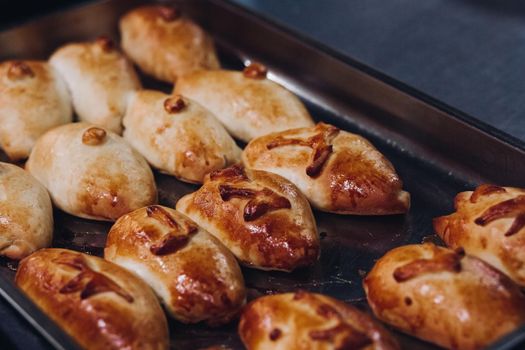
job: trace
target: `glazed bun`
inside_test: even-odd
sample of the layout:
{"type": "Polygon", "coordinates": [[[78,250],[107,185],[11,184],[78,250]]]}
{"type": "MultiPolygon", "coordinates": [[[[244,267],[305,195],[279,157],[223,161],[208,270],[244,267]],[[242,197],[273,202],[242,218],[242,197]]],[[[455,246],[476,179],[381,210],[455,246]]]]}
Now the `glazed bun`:
{"type": "Polygon", "coordinates": [[[461,252],[426,243],[400,247],[392,250],[379,259],[364,281],[364,286],[369,304],[378,318],[409,334],[447,348],[460,349],[481,349],[525,323],[525,298],[519,287],[505,275],[483,261],[473,256],[465,255],[461,252]]]}
{"type": "Polygon", "coordinates": [[[221,169],[230,165],[240,162],[241,150],[216,118],[211,113],[196,102],[181,96],[170,96],[157,91],[143,90],[136,93],[132,97],[123,121],[125,127],[124,138],[137,150],[156,168],[165,173],[175,176],[183,181],[194,183],[202,183],[205,175],[212,171],[221,169]]]}
{"type": "Polygon", "coordinates": [[[388,350],[399,349],[399,345],[388,332],[368,315],[349,305],[335,299],[322,295],[300,291],[295,293],[276,294],[259,298],[250,303],[244,310],[239,325],[239,334],[244,344],[248,350],[328,350],[347,349],[388,350]]]}
{"type": "Polygon", "coordinates": [[[71,336],[85,349],[168,349],[168,331],[166,318],[159,303],[151,289],[135,275],[120,267],[100,258],[65,249],[42,249],[21,261],[15,279],[16,285],[45,313],[71,336]]]}
{"type": "Polygon", "coordinates": [[[199,71],[181,77],[175,86],[174,94],[180,94],[198,102],[213,113],[222,123],[231,135],[247,143],[254,138],[273,132],[281,131],[292,128],[309,127],[314,125],[312,118],[300,100],[292,93],[276,83],[266,78],[265,68],[254,64],[243,72],[222,70],[206,71],[199,71]]]}
{"type": "Polygon", "coordinates": [[[119,134],[122,132],[121,120],[125,112],[128,98],[131,93],[141,88],[140,82],[131,64],[127,59],[115,46],[111,40],[105,37],[100,37],[96,40],[91,42],[75,43],[68,44],[58,49],[51,57],[49,62],[61,75],[65,80],[72,95],[73,107],[80,120],[94,124],[119,134]]]}
{"type": "Polygon", "coordinates": [[[27,158],[38,137],[52,128],[72,121],[72,113],[71,100],[65,83],[55,70],[44,61],[7,61],[0,63],[0,146],[11,160],[15,161],[27,158]]]}
{"type": "Polygon", "coordinates": [[[70,214],[89,219],[113,221],[122,215],[144,206],[156,203],[157,195],[153,174],[145,159],[130,147],[121,136],[88,123],[73,123],[56,128],[48,132],[38,140],[26,164],[26,169],[47,188],[55,205],[62,210],[70,214]]]}
{"type": "Polygon", "coordinates": [[[312,205],[320,210],[342,214],[367,215],[380,215],[406,213],[410,204],[410,194],[402,190],[402,183],[391,163],[369,142],[361,136],[344,131],[324,123],[320,123],[313,127],[289,130],[260,137],[251,141],[246,147],[242,156],[244,165],[248,168],[273,172],[293,182],[306,196],[312,205]]]}
{"type": "Polygon", "coordinates": [[[181,198],[177,204],[177,210],[188,216],[198,224],[216,237],[245,265],[264,270],[277,270],[290,271],[298,267],[311,265],[316,262],[319,254],[319,239],[314,218],[307,200],[292,183],[277,175],[263,171],[246,170],[237,165],[207,175],[203,185],[199,190],[181,198]]]}
{"type": "Polygon", "coordinates": [[[124,15],[120,21],[121,44],[125,52],[140,68],[145,73],[165,82],[174,82],[182,75],[201,69],[218,69],[220,66],[212,40],[206,32],[190,19],[182,15],[178,8],[159,5],[149,5],[136,8],[124,15]]]}
{"type": "Polygon", "coordinates": [[[454,248],[462,247],[469,254],[486,261],[508,275],[520,285],[525,286],[525,189],[505,187],[490,185],[481,185],[474,192],[470,191],[460,193],[456,196],[455,203],[456,213],[434,219],[434,227],[437,233],[449,247],[454,248]]]}
{"type": "Polygon", "coordinates": [[[51,202],[47,191],[39,182],[23,169],[11,164],[0,162],[0,255],[13,259],[21,259],[35,251],[51,244],[53,232],[53,214],[51,202]]]}
{"type": "Polygon", "coordinates": [[[137,274],[150,285],[161,299],[172,316],[184,323],[193,323],[203,321],[213,325],[224,323],[232,319],[244,304],[246,293],[243,278],[235,257],[217,239],[175,210],[160,206],[149,206],[134,211],[121,217],[113,226],[108,234],[105,251],[105,258],[137,274]]]}

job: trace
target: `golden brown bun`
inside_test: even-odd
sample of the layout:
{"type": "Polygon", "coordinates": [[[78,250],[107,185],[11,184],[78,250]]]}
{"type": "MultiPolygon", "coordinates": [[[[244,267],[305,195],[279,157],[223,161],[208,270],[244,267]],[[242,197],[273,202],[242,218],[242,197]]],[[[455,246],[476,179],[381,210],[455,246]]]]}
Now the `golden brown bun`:
{"type": "Polygon", "coordinates": [[[306,195],[312,205],[320,210],[342,214],[369,215],[380,215],[404,213],[408,211],[410,200],[410,194],[402,190],[402,183],[391,164],[372,144],[362,137],[320,122],[314,127],[289,130],[260,137],[251,141],[246,147],[242,156],[244,165],[248,168],[264,170],[278,174],[292,182],[306,195]]]}
{"type": "Polygon", "coordinates": [[[141,85],[132,65],[124,55],[117,49],[112,41],[105,37],[101,37],[92,42],[74,43],[68,44],[58,49],[51,57],[49,63],[59,72],[66,82],[72,95],[73,106],[80,120],[94,124],[120,134],[122,130],[121,121],[126,109],[127,101],[131,93],[140,89],[141,85]]]}
{"type": "Polygon", "coordinates": [[[160,206],[148,206],[134,211],[120,218],[113,226],[108,234],[105,251],[105,258],[134,272],[150,285],[162,300],[171,314],[180,321],[188,324],[203,321],[213,325],[226,322],[236,315],[244,303],[246,294],[242,274],[235,258],[217,239],[175,210],[160,206]]]}
{"type": "Polygon", "coordinates": [[[181,96],[172,96],[150,90],[143,90],[134,94],[130,101],[123,123],[125,127],[124,138],[137,150],[155,167],[186,182],[197,183],[202,183],[204,176],[209,172],[220,169],[240,161],[241,150],[213,114],[201,106],[196,102],[181,96]]]}
{"type": "Polygon", "coordinates": [[[201,69],[218,69],[220,66],[212,40],[207,33],[191,20],[181,15],[179,9],[158,5],[137,7],[124,15],[120,21],[121,44],[124,51],[145,73],[165,82],[174,82],[182,75],[201,69]]]}
{"type": "Polygon", "coordinates": [[[177,82],[174,93],[183,95],[196,101],[212,112],[222,123],[231,135],[247,143],[254,138],[273,132],[282,131],[287,129],[313,126],[314,122],[301,101],[293,94],[281,86],[263,77],[255,78],[247,76],[242,72],[222,70],[200,71],[181,77],[177,82]]]}
{"type": "Polygon", "coordinates": [[[399,349],[397,342],[386,330],[369,316],[353,307],[335,299],[323,295],[299,291],[295,293],[278,294],[259,298],[250,303],[244,310],[239,325],[239,334],[244,344],[248,350],[316,350],[359,349],[376,350],[399,349]]]}
{"type": "Polygon", "coordinates": [[[64,249],[42,249],[21,261],[15,279],[16,283],[35,304],[79,343],[85,349],[167,349],[169,340],[166,318],[154,294],[148,286],[133,274],[122,268],[100,258],[64,249]]]}
{"type": "Polygon", "coordinates": [[[239,166],[233,166],[207,175],[203,185],[199,190],[180,199],[176,209],[188,216],[199,225],[215,236],[245,265],[265,270],[279,270],[290,271],[298,267],[314,264],[318,257],[319,251],[319,240],[314,218],[307,200],[292,183],[277,175],[262,171],[245,170],[239,166]]]}
{"type": "Polygon", "coordinates": [[[427,243],[423,244],[403,246],[390,251],[377,262],[364,281],[364,286],[370,306],[379,319],[396,327],[404,332],[447,348],[460,349],[481,349],[525,323],[525,297],[516,284],[506,276],[480,259],[427,243]]]}
{"type": "Polygon", "coordinates": [[[156,203],[157,198],[156,187],[152,171],[142,156],[128,145],[123,138],[114,133],[86,123],[72,123],[53,129],[42,136],[37,142],[26,164],[26,169],[47,188],[55,205],[66,212],[83,218],[112,221],[131,211],[144,206],[156,203]]]}
{"type": "Polygon", "coordinates": [[[23,169],[11,164],[0,162],[0,255],[13,259],[21,259],[38,249],[49,246],[52,240],[53,230],[53,214],[51,202],[47,191],[39,182],[23,169]]]}
{"type": "Polygon", "coordinates": [[[44,61],[8,61],[0,63],[0,146],[11,160],[20,160],[28,157],[32,147],[38,138],[48,130],[56,126],[72,122],[72,109],[70,96],[65,83],[54,69],[44,61]]]}
{"type": "Polygon", "coordinates": [[[469,254],[477,257],[487,262],[505,273],[520,285],[525,286],[525,224],[525,189],[505,187],[490,185],[481,185],[473,192],[469,191],[460,193],[456,196],[455,203],[456,213],[434,219],[434,227],[437,233],[449,247],[454,248],[462,247],[469,254]]]}

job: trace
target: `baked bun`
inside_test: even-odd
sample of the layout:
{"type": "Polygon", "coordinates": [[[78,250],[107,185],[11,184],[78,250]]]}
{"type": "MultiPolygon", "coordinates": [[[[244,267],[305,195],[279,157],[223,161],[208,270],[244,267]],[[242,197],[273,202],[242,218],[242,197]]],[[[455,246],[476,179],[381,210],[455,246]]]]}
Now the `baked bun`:
{"type": "Polygon", "coordinates": [[[506,276],[480,259],[449,249],[428,243],[401,247],[391,250],[377,262],[363,282],[369,304],[379,319],[394,326],[404,332],[447,348],[460,349],[481,349],[525,323],[525,297],[516,284],[506,276]]]}
{"type": "Polygon", "coordinates": [[[207,175],[201,188],[197,191],[181,198],[176,206],[178,211],[182,212],[220,240],[242,263],[250,267],[266,270],[277,270],[290,271],[298,267],[312,265],[317,260],[319,253],[319,239],[314,218],[307,200],[292,183],[277,175],[263,171],[245,170],[237,165],[207,175]]]}
{"type": "Polygon", "coordinates": [[[319,123],[314,127],[289,130],[260,137],[251,141],[246,147],[242,156],[244,165],[248,168],[264,170],[278,174],[293,182],[306,196],[312,205],[320,210],[341,214],[370,215],[398,214],[407,212],[410,204],[410,194],[402,190],[402,183],[390,162],[369,142],[361,136],[344,131],[324,123],[319,123]]]}
{"type": "Polygon", "coordinates": [[[112,221],[131,211],[144,206],[156,203],[157,194],[153,174],[145,159],[129,146],[123,138],[111,132],[87,123],[73,123],[56,128],[43,135],[37,142],[26,164],[26,169],[42,183],[49,191],[53,202],[56,206],[66,212],[83,218],[112,221]]]}
{"type": "Polygon", "coordinates": [[[160,206],[148,206],[134,211],[120,218],[113,226],[108,235],[104,252],[105,258],[136,273],[149,284],[162,300],[169,312],[178,320],[185,323],[193,323],[203,321],[215,325],[227,322],[235,316],[244,304],[246,293],[242,274],[235,258],[217,239],[175,210],[160,206]]]}
{"type": "Polygon", "coordinates": [[[282,131],[287,129],[313,126],[314,122],[301,101],[292,93],[276,83],[266,78],[266,68],[257,64],[251,64],[244,72],[223,70],[207,71],[198,71],[182,77],[178,80],[174,90],[176,94],[180,94],[196,101],[212,112],[233,136],[248,143],[251,139],[273,132],[282,131]]]}
{"type": "Polygon", "coordinates": [[[47,191],[39,182],[23,169],[11,164],[0,162],[0,255],[13,259],[21,259],[35,251],[51,244],[53,231],[53,214],[51,202],[47,191]]]}
{"type": "Polygon", "coordinates": [[[462,247],[469,254],[475,256],[489,263],[509,276],[520,285],[525,286],[525,189],[505,187],[490,185],[481,185],[473,192],[469,191],[460,193],[456,196],[455,203],[456,213],[434,219],[434,227],[437,233],[449,247],[454,248],[462,247]]]}
{"type": "Polygon", "coordinates": [[[40,135],[52,128],[72,121],[72,110],[70,97],[65,83],[60,77],[45,61],[7,61],[0,63],[0,146],[10,159],[14,161],[27,158],[34,144],[40,135]]]}
{"type": "Polygon", "coordinates": [[[168,349],[168,331],[166,318],[159,303],[151,289],[135,275],[120,267],[100,258],[64,249],[42,249],[21,261],[15,279],[17,286],[45,313],[60,326],[85,349],[168,349]]]}
{"type": "Polygon", "coordinates": [[[239,334],[244,344],[248,350],[316,350],[359,349],[376,350],[399,349],[399,345],[391,335],[368,315],[351,306],[332,298],[322,295],[300,291],[295,293],[276,294],[259,298],[250,303],[244,310],[239,325],[239,334]]]}
{"type": "Polygon", "coordinates": [[[74,109],[80,120],[88,122],[120,134],[122,130],[121,120],[125,112],[127,103],[130,93],[140,89],[141,85],[132,65],[122,53],[118,51],[113,42],[105,37],[99,37],[96,41],[89,42],[68,44],[58,49],[50,58],[50,63],[64,78],[72,95],[74,109]]]}
{"type": "Polygon", "coordinates": [[[165,82],[174,82],[182,75],[201,69],[218,69],[220,66],[212,40],[208,34],[194,22],[182,15],[181,11],[177,8],[159,5],[150,5],[136,8],[124,15],[120,21],[121,44],[125,52],[140,68],[145,73],[165,82]]]}
{"type": "Polygon", "coordinates": [[[155,167],[168,174],[173,175],[184,181],[194,183],[202,183],[204,176],[209,172],[223,168],[240,161],[241,150],[232,139],[218,120],[208,111],[197,103],[181,96],[170,96],[156,91],[145,90],[135,93],[132,97],[123,121],[125,127],[124,138],[137,150],[155,167]]]}

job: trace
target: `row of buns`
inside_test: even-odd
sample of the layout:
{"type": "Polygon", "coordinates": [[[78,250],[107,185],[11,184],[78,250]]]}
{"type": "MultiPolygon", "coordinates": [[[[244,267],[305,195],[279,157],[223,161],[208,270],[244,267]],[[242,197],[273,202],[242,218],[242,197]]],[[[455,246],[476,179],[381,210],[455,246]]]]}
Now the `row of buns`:
{"type": "MultiPolygon", "coordinates": [[[[265,73],[253,74],[255,65],[242,72],[221,70],[211,38],[197,25],[174,9],[162,6],[144,6],[131,11],[122,18],[120,23],[123,54],[112,40],[106,37],[100,37],[94,41],[66,44],[54,52],[48,61],[5,61],[0,66],[0,91],[3,98],[0,111],[2,123],[1,146],[12,160],[25,159],[37,138],[52,127],[72,121],[72,109],[77,115],[79,120],[100,126],[118,134],[122,134],[122,120],[125,116],[130,98],[142,88],[140,81],[129,58],[144,72],[162,80],[172,83],[180,76],[174,93],[195,101],[190,107],[190,114],[208,114],[198,108],[200,103],[214,114],[233,136],[246,142],[255,137],[276,131],[299,127],[313,126],[312,118],[298,98],[279,85],[267,79],[265,73]],[[18,138],[8,137],[15,132],[18,138]],[[43,114],[50,117],[41,118],[43,114]]],[[[167,96],[146,93],[137,97],[126,127],[133,127],[136,123],[134,115],[158,113],[156,99],[166,100],[167,96]]],[[[176,110],[166,102],[166,113],[172,113],[176,110]]],[[[207,140],[206,135],[194,134],[199,141],[207,140]]],[[[222,129],[215,124],[204,127],[215,129],[222,129]]],[[[189,181],[197,182],[202,181],[202,177],[189,181]]]]}
{"type": "MultiPolygon", "coordinates": [[[[378,260],[363,281],[368,303],[377,318],[403,332],[445,348],[456,349],[482,349],[514,330],[525,325],[525,294],[523,290],[523,248],[525,223],[522,218],[525,213],[524,201],[525,189],[489,185],[485,184],[478,187],[473,191],[459,193],[455,200],[456,213],[434,219],[434,229],[448,247],[442,247],[429,243],[401,246],[388,252],[378,260]]],[[[296,305],[295,300],[302,299],[296,293],[263,297],[248,304],[241,317],[239,333],[248,349],[280,348],[285,349],[372,349],[395,348],[395,344],[379,328],[375,328],[376,335],[372,336],[371,329],[355,327],[352,332],[338,322],[331,322],[325,313],[336,319],[346,310],[342,305],[332,310],[324,306],[309,310],[310,314],[305,315],[313,300],[325,298],[307,293],[309,301],[296,305]],[[312,314],[315,320],[325,316],[323,332],[312,331],[312,314]],[[329,342],[320,347],[314,334],[329,342]]],[[[361,325],[369,325],[365,318],[360,320],[361,325]]]]}
{"type": "MultiPolygon", "coordinates": [[[[241,72],[221,70],[210,37],[176,9],[160,6],[150,6],[131,10],[120,22],[123,51],[142,71],[159,79],[176,83],[173,95],[143,89],[131,63],[108,38],[65,46],[56,51],[49,62],[13,61],[0,65],[0,91],[12,93],[0,113],[0,145],[13,160],[28,157],[25,171],[13,165],[0,163],[0,184],[9,189],[0,202],[2,217],[2,254],[21,261],[15,283],[85,348],[165,348],[169,345],[166,320],[155,294],[172,317],[185,323],[206,322],[212,325],[225,323],[241,314],[239,333],[247,349],[395,349],[399,347],[390,334],[363,312],[326,296],[300,292],[259,298],[247,305],[244,281],[238,263],[258,269],[289,271],[316,263],[321,250],[312,208],[340,214],[369,215],[401,214],[409,210],[410,198],[391,163],[364,138],[324,123],[315,124],[298,98],[266,77],[266,68],[254,63],[241,72]],[[103,260],[72,251],[42,248],[51,245],[53,227],[52,204],[64,211],[83,218],[116,221],[108,235],[103,260]],[[174,209],[157,205],[156,183],[150,165],[183,181],[202,184],[198,190],[181,198],[174,209]],[[35,126],[41,105],[50,116],[49,123],[28,132],[19,122],[35,126]],[[25,142],[17,149],[15,142],[2,135],[16,135],[25,142]],[[242,151],[232,137],[249,143],[242,151]],[[72,107],[82,122],[72,124],[72,107]]],[[[472,193],[458,195],[455,214],[434,220],[437,233],[456,251],[425,244],[397,248],[381,258],[363,282],[369,303],[378,318],[402,331],[449,348],[479,349],[525,322],[524,297],[515,282],[523,286],[523,190],[484,185],[472,193]]]]}
{"type": "MultiPolygon", "coordinates": [[[[201,288],[200,292],[195,286],[199,278],[195,275],[181,279],[169,290],[165,291],[166,282],[163,276],[185,258],[181,254],[149,252],[171,262],[164,273],[153,266],[161,264],[146,256],[141,263],[116,263],[68,250],[47,248],[38,251],[21,261],[15,282],[34,301],[85,348],[94,349],[124,348],[141,349],[166,349],[169,343],[166,319],[152,291],[160,298],[171,315],[184,322],[206,321],[210,324],[219,324],[240,315],[238,330],[240,338],[248,350],[278,349],[400,349],[396,339],[366,312],[329,297],[304,291],[259,297],[244,306],[244,293],[236,291],[228,295],[223,286],[217,285],[210,289],[201,288]],[[144,275],[155,270],[157,274],[154,280],[144,275]],[[232,308],[234,301],[242,300],[232,308]],[[237,295],[239,299],[228,298],[237,295]]],[[[460,251],[425,243],[399,247],[387,253],[378,260],[363,282],[368,302],[377,318],[403,332],[449,349],[482,349],[525,323],[525,297],[522,290],[509,277],[480,259],[460,251]]],[[[197,239],[176,250],[195,249],[202,241],[197,239]]],[[[206,260],[187,261],[202,274],[210,266],[194,267],[206,260]]],[[[116,262],[112,246],[111,242],[106,249],[105,258],[116,262]]],[[[140,247],[132,249],[145,252],[145,248],[140,247]]],[[[182,268],[179,273],[190,271],[182,268]]],[[[236,288],[235,282],[230,291],[236,288]]]]}
{"type": "MultiPolygon", "coordinates": [[[[269,169],[295,183],[318,209],[341,213],[362,214],[389,214],[407,212],[410,196],[402,190],[402,184],[391,164],[367,141],[361,137],[324,124],[315,125],[307,110],[298,98],[281,86],[266,78],[266,68],[258,64],[249,65],[243,72],[220,70],[218,64],[209,65],[198,63],[198,57],[217,56],[205,33],[179,11],[161,6],[146,6],[131,11],[121,19],[122,44],[125,51],[143,71],[153,74],[149,66],[160,66],[178,73],[173,95],[141,89],[141,84],[130,61],[110,39],[103,37],[91,42],[67,44],[56,51],[48,62],[10,61],[2,63],[5,78],[0,81],[0,95],[6,95],[5,110],[0,109],[0,146],[13,161],[27,157],[40,136],[54,127],[72,121],[71,102],[79,120],[119,134],[125,126],[123,137],[154,167],[187,182],[202,183],[206,174],[241,161],[241,150],[231,136],[249,143],[242,160],[246,166],[257,169],[269,169]],[[137,56],[158,53],[144,60],[137,56]],[[20,73],[14,78],[9,78],[12,70],[20,73]]],[[[39,145],[46,152],[57,145],[39,145]]]]}
{"type": "MultiPolygon", "coordinates": [[[[428,244],[407,246],[394,249],[379,260],[364,281],[368,301],[377,317],[403,331],[448,348],[479,349],[519,326],[525,322],[525,302],[523,293],[520,289],[520,264],[504,264],[520,260],[519,241],[522,235],[521,228],[515,229],[521,213],[517,208],[524,190],[483,185],[472,192],[459,193],[456,200],[457,212],[434,220],[435,229],[454,250],[428,244]],[[462,241],[461,248],[457,248],[453,241],[462,241]],[[493,235],[488,245],[486,234],[493,235]]],[[[197,224],[175,210],[159,206],[148,206],[122,216],[109,231],[104,258],[134,272],[152,287],[174,317],[185,322],[206,321],[211,324],[226,322],[236,315],[245,300],[244,284],[234,254],[244,263],[250,266],[257,264],[264,269],[264,254],[260,256],[240,255],[254,250],[238,248],[239,243],[246,244],[246,240],[232,241],[216,233],[217,239],[200,226],[217,233],[216,228],[196,218],[197,224]],[[210,257],[216,255],[211,261],[224,263],[210,265],[210,257]]],[[[210,175],[211,182],[219,182],[216,188],[220,188],[225,178],[246,189],[246,183],[272,174],[233,166],[210,175]]],[[[225,208],[239,214],[232,215],[246,222],[246,214],[259,212],[245,209],[250,201],[242,200],[235,206],[225,208]]],[[[2,174],[7,174],[9,179],[31,177],[15,166],[2,163],[2,174]]],[[[276,337],[284,331],[278,327],[270,338],[280,338],[284,348],[290,346],[290,338],[276,337]]],[[[203,200],[213,208],[222,207],[211,201],[203,200]]],[[[276,246],[265,252],[277,252],[282,247],[276,246]]],[[[315,262],[318,251],[314,251],[311,259],[315,262]]],[[[249,349],[265,348],[250,344],[249,349]]],[[[222,194],[227,198],[232,187],[222,194]]],[[[272,193],[264,193],[262,197],[272,197],[272,193]]],[[[279,254],[266,254],[279,259],[279,254]]],[[[281,263],[294,261],[282,258],[281,263]]],[[[279,314],[274,322],[281,323],[279,314]]],[[[269,340],[264,337],[259,340],[263,343],[269,340]]],[[[254,307],[251,303],[245,310],[249,310],[254,307]]],[[[260,343],[252,339],[244,342],[260,343]]],[[[21,187],[13,188],[21,193],[21,187]]],[[[298,342],[294,348],[302,348],[298,342]]],[[[298,338],[293,332],[292,339],[298,338]]],[[[217,220],[216,225],[224,224],[217,220]]]]}
{"type": "MultiPolygon", "coordinates": [[[[274,269],[290,271],[298,267],[313,264],[319,254],[319,239],[309,200],[314,204],[316,199],[327,200],[324,210],[339,212],[342,207],[329,207],[330,204],[338,205],[346,201],[346,209],[343,213],[371,214],[400,213],[408,209],[406,204],[400,203],[398,195],[406,193],[387,183],[388,177],[397,181],[394,173],[386,174],[387,180],[381,179],[381,172],[377,170],[374,179],[365,177],[375,169],[359,170],[365,174],[359,179],[359,172],[343,171],[337,165],[339,155],[349,154],[354,151],[347,147],[335,148],[326,168],[311,184],[318,190],[309,197],[289,180],[272,172],[235,165],[207,174],[200,189],[181,198],[176,205],[177,209],[216,236],[246,265],[263,269],[274,269]],[[342,189],[348,178],[352,178],[352,188],[342,189]],[[343,184],[328,180],[335,175],[343,184]],[[330,165],[337,169],[328,172],[330,165]]],[[[99,127],[84,123],[74,123],[58,127],[44,134],[37,142],[26,164],[26,170],[38,180],[35,186],[44,185],[56,207],[70,214],[89,219],[113,221],[134,210],[157,203],[157,191],[153,174],[145,159],[121,137],[99,127]]],[[[301,176],[310,162],[306,161],[302,167],[296,165],[292,171],[301,176]]],[[[27,234],[28,238],[32,233],[31,229],[27,234]]]]}
{"type": "MultiPolygon", "coordinates": [[[[410,199],[391,163],[364,138],[323,123],[315,124],[298,98],[282,87],[266,79],[266,68],[254,63],[241,72],[213,70],[178,69],[179,60],[171,68],[179,72],[176,87],[202,103],[178,94],[170,95],[150,90],[140,90],[140,83],[128,58],[108,38],[100,38],[92,42],[68,44],[54,52],[49,63],[3,62],[7,70],[4,89],[8,91],[19,89],[22,95],[43,93],[31,84],[41,79],[37,67],[44,67],[55,75],[57,86],[67,85],[72,103],[80,121],[50,128],[43,127],[31,138],[22,130],[8,129],[10,135],[17,135],[20,140],[31,139],[30,155],[24,167],[48,190],[53,205],[69,214],[88,219],[112,221],[134,210],[158,203],[155,180],[149,165],[187,182],[204,183],[202,189],[182,199],[177,208],[198,222],[227,245],[244,264],[263,269],[292,270],[315,262],[319,253],[319,239],[310,207],[343,214],[378,215],[403,213],[408,210],[410,199]],[[232,136],[250,142],[243,152],[237,145],[232,136]],[[255,212],[241,216],[231,214],[241,208],[255,212]],[[229,166],[222,174],[240,173],[232,177],[219,176],[220,170],[229,166]],[[242,161],[249,171],[235,164],[242,161]],[[205,202],[214,203],[213,213],[205,202]],[[16,79],[9,76],[15,66],[16,79]],[[121,138],[121,122],[126,127],[121,138]],[[262,234],[253,236],[254,230],[262,234]]],[[[160,37],[154,52],[190,59],[167,44],[176,41],[175,28],[197,26],[178,12],[162,6],[146,6],[131,11],[121,19],[123,46],[142,46],[147,39],[125,34],[133,31],[134,18],[148,21],[148,30],[175,32],[160,37]],[[131,39],[134,45],[124,44],[131,39]]],[[[34,123],[23,114],[38,115],[42,99],[34,98],[33,104],[24,105],[14,96],[9,102],[18,113],[0,113],[0,118],[34,123]]],[[[146,72],[150,72],[144,62],[135,56],[134,61],[146,72]]],[[[20,258],[43,245],[29,244],[33,249],[12,258],[20,258]]],[[[204,49],[196,38],[192,51],[204,49]]],[[[25,243],[30,243],[33,232],[29,230],[25,243]]],[[[1,145],[9,156],[8,143],[1,145]]],[[[213,50],[213,46],[205,44],[206,50],[213,50]]]]}
{"type": "MultiPolygon", "coordinates": [[[[514,330],[525,325],[525,294],[523,290],[523,240],[524,234],[522,217],[525,213],[523,202],[525,189],[488,185],[484,184],[471,191],[459,193],[455,201],[456,212],[434,219],[434,229],[448,247],[442,247],[429,243],[401,246],[388,252],[378,260],[362,282],[368,303],[377,318],[403,332],[446,348],[455,349],[482,349],[514,330]]],[[[253,301],[245,307],[239,326],[239,335],[248,349],[314,349],[363,348],[370,349],[395,348],[396,343],[375,327],[376,336],[371,336],[372,329],[355,327],[348,332],[348,326],[332,320],[339,319],[345,312],[344,305],[331,310],[325,306],[310,307],[310,300],[321,300],[325,297],[305,293],[307,301],[296,304],[302,297],[296,293],[263,297],[253,301]],[[319,318],[324,318],[321,332],[311,330],[319,326],[319,318]],[[317,342],[319,338],[326,342],[321,345],[317,342]]],[[[360,318],[361,325],[368,325],[366,318],[360,318]]]]}

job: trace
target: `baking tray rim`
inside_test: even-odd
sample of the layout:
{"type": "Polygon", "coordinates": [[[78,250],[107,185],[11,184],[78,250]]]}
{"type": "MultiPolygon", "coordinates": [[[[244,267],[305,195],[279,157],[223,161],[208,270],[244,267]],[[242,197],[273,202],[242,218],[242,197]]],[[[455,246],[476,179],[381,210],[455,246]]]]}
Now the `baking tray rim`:
{"type": "MultiPolygon", "coordinates": [[[[239,12],[243,12],[288,36],[293,37],[310,47],[320,52],[322,52],[355,69],[363,73],[376,79],[381,82],[422,102],[443,112],[449,116],[459,120],[484,132],[502,142],[525,151],[525,141],[511,135],[475,117],[420,90],[362,62],[307,35],[286,25],[279,21],[275,20],[264,14],[258,13],[232,0],[204,0],[215,3],[224,3],[239,12]]],[[[101,0],[104,1],[112,1],[110,0],[101,0]]]]}

